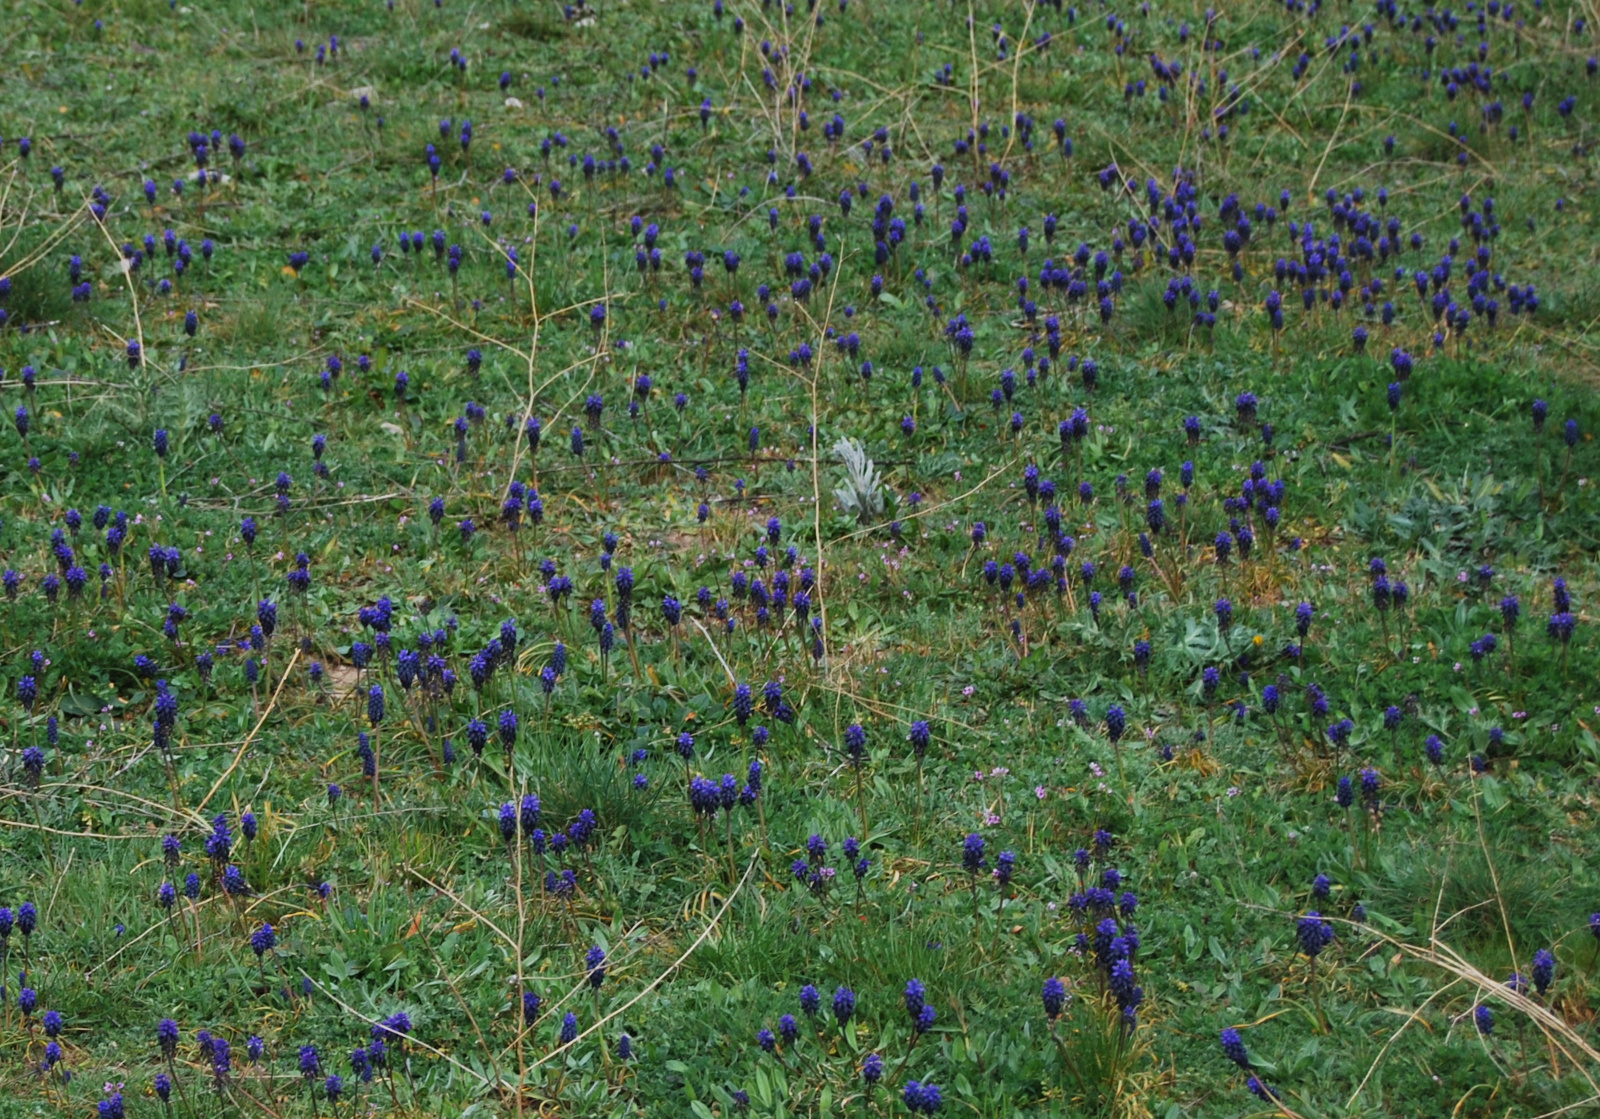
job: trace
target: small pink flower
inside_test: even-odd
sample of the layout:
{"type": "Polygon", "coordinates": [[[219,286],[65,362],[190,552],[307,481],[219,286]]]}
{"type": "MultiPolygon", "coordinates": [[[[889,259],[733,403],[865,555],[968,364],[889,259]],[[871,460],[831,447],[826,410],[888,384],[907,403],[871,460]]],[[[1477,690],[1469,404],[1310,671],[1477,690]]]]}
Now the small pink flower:
{"type": "Polygon", "coordinates": [[[1038,800],[1042,801],[1046,799],[1047,795],[1047,788],[1041,785],[1034,788],[1034,794],[1038,800]]]}
{"type": "Polygon", "coordinates": [[[975,690],[974,686],[968,685],[963,688],[961,694],[965,697],[969,697],[974,694],[975,690]]]}
{"type": "Polygon", "coordinates": [[[985,826],[995,826],[1000,823],[1000,819],[998,815],[991,813],[985,815],[984,822],[985,826]]]}

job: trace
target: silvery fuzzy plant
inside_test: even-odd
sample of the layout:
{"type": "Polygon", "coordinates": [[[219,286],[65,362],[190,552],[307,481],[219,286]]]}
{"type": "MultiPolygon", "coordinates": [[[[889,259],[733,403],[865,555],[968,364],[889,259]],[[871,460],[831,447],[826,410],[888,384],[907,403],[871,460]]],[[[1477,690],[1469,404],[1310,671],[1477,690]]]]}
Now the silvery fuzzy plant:
{"type": "Polygon", "coordinates": [[[834,445],[833,450],[846,467],[846,484],[836,489],[834,494],[843,510],[854,514],[859,523],[865,524],[883,513],[885,502],[880,476],[874,463],[868,456],[865,447],[858,441],[845,436],[834,445]]]}

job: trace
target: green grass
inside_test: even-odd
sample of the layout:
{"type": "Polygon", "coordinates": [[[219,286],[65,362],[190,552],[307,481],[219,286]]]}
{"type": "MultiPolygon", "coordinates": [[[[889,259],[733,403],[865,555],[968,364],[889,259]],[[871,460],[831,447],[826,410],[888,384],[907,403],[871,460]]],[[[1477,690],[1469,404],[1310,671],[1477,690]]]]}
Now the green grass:
{"type": "Polygon", "coordinates": [[[175,1075],[174,1113],[636,1115],[756,1116],[902,1115],[907,1081],[938,1084],[945,1114],[1197,1118],[1276,1114],[1220,1052],[1219,1030],[1240,1027],[1259,1075],[1297,1116],[1578,1114],[1595,1095],[1595,859],[1597,490],[1592,32],[1579,5],[1516,6],[1524,28],[1397,31],[1368,7],[1227,9],[1208,58],[1203,4],[1063,11],[1041,4],[821,4],[822,25],[773,5],[623,2],[566,17],[556,3],[100,4],[6,5],[5,160],[0,185],[3,395],[30,423],[0,461],[0,559],[23,583],[0,607],[0,906],[38,905],[38,931],[4,941],[0,1115],[87,1111],[119,1083],[130,1114],[165,1114],[153,1078],[175,1075]],[[1322,198],[1363,188],[1363,209],[1425,245],[1354,267],[1350,302],[1307,312],[1275,261],[1304,258],[1290,221],[1353,244],[1322,198]],[[1470,304],[1461,196],[1499,221],[1488,272],[1539,294],[1538,313],[1483,315],[1447,331],[1411,284],[1456,238],[1450,295],[1470,304]],[[1150,216],[1144,182],[1193,171],[1199,225],[1192,268],[1123,247],[1111,320],[1101,321],[1092,256],[1150,216]],[[1113,867],[1136,896],[1138,1027],[1125,1026],[1069,899],[1113,867]],[[1030,463],[1057,487],[1068,588],[989,585],[985,561],[1049,568],[1052,545],[1022,479],[1030,463]],[[553,833],[592,809],[598,828],[584,851],[541,855],[501,840],[499,806],[531,792],[553,833]],[[823,656],[791,610],[763,624],[732,578],[812,569],[823,656]],[[883,473],[882,517],[840,509],[838,440],[859,439],[883,473]],[[743,776],[763,763],[761,803],[704,821],[689,810],[688,777],[743,776]],[[393,654],[439,629],[455,689],[401,688],[393,654]],[[397,1010],[415,1023],[408,1055],[365,1084],[348,1059],[397,1010]],[[394,651],[357,671],[361,608],[392,599],[394,651]],[[1558,962],[1541,1010],[1496,986],[1544,947],[1558,962]],[[385,688],[378,804],[357,752],[372,684],[385,688]],[[1280,524],[1229,502],[1256,463],[1285,489],[1280,524]],[[634,573],[632,629],[602,658],[588,604],[618,622],[616,571],[634,573]],[[1470,65],[1486,36],[1494,93],[1446,99],[1436,70],[1470,65]],[[89,578],[83,598],[42,593],[58,528],[89,578]],[[220,811],[249,893],[228,897],[203,845],[220,811]],[[1233,279],[1217,207],[1232,193],[1255,225],[1233,279]],[[513,618],[517,652],[480,692],[468,664],[513,618]],[[789,295],[786,255],[816,263],[815,214],[832,264],[804,301],[789,295]],[[513,478],[539,491],[543,520],[509,534],[500,513],[513,478]],[[1080,242],[1091,253],[1082,300],[1038,282],[1045,259],[1069,269],[1080,242]],[[966,186],[966,249],[987,236],[994,260],[963,265],[949,247],[957,183],[966,186]],[[241,650],[262,598],[279,610],[252,687],[241,650]],[[169,760],[151,742],[158,678],[181,702],[169,760]],[[1147,472],[1162,469],[1167,529],[1142,556],[1147,472]],[[1335,787],[1369,765],[1380,773],[1379,808],[1337,806],[1335,787]],[[1545,636],[1556,576],[1570,588],[1577,631],[1565,648],[1545,636]],[[1314,908],[1338,931],[1311,971],[1295,925],[1314,908]],[[212,186],[194,182],[188,132],[221,133],[212,186]],[[879,264],[872,212],[887,194],[906,239],[879,264]],[[1249,97],[1225,141],[1202,134],[1226,85],[1249,97]],[[921,979],[938,1019],[918,1037],[902,1003],[907,980],[921,979]],[[808,888],[790,869],[820,835],[834,877],[808,888]],[[1367,568],[1377,556],[1410,599],[1380,614],[1367,568]],[[638,270],[633,217],[659,226],[660,270],[638,270]],[[1328,38],[1374,23],[1353,78],[1328,38]],[[219,1088],[195,1031],[232,1044],[232,1075],[219,1088]],[[45,1073],[44,1009],[63,1014],[62,1063],[45,1073]],[[1255,546],[1219,564],[1214,541],[1239,517],[1255,546]],[[157,888],[194,872],[203,891],[164,914],[157,888]],[[1396,411],[1385,402],[1395,348],[1416,358],[1396,411]],[[128,515],[119,554],[91,522],[100,504],[128,515]],[[1186,275],[1214,327],[1162,297],[1186,275]],[[756,1035],[794,1014],[800,1037],[763,1054],[756,1035]],[[1116,838],[1083,878],[1073,859],[1101,828],[1116,838]],[[1169,101],[1160,99],[1150,55],[1184,64],[1169,101]],[[1364,313],[1358,291],[1378,278],[1395,321],[1364,313]],[[1090,433],[1066,453],[1056,426],[1083,407],[1090,433]],[[1051,975],[1074,996],[1052,1023],[1039,994],[1051,975]],[[761,706],[762,684],[781,678],[792,725],[761,706]],[[154,1036],[166,1016],[183,1028],[170,1066],[154,1036]],[[176,576],[152,574],[150,547],[180,550],[176,576]],[[561,641],[569,660],[551,695],[539,679],[561,641]],[[609,953],[598,996],[585,981],[590,946],[609,953]],[[959,358],[944,329],[960,313],[975,345],[959,358]],[[180,274],[161,242],[169,228],[194,254],[180,274]],[[548,896],[542,872],[567,869],[574,896],[548,896]],[[851,835],[870,864],[859,884],[841,849],[851,835]],[[968,834],[985,838],[982,872],[962,868],[968,834]],[[843,746],[851,723],[869,740],[858,770],[843,746]],[[1011,176],[1004,198],[980,190],[994,162],[1011,176]],[[542,561],[574,584],[552,607],[542,561]],[[695,592],[732,600],[733,633],[695,592]],[[830,1013],[836,987],[857,996],[845,1026],[830,1013]],[[755,717],[735,718],[735,683],[755,692],[755,717]],[[1262,304],[1279,289],[1286,328],[1271,330],[1262,304]],[[868,1093],[859,1069],[874,1052],[887,1073],[868,1093]],[[1017,858],[1009,886],[988,876],[1003,850],[1017,858]],[[560,1046],[565,1013],[597,1032],[560,1046]],[[1096,177],[1114,160],[1129,190],[1103,190],[1096,177]],[[907,741],[917,720],[933,739],[920,763],[907,741]],[[250,935],[267,921],[277,944],[258,959],[250,935]],[[496,735],[502,711],[519,719],[512,751],[496,735]],[[1521,622],[1509,635],[1498,603],[1516,594],[1521,622]],[[983,156],[953,145],[987,122],[983,156]],[[474,717],[490,731],[481,759],[467,745],[474,717]],[[812,88],[794,104],[780,90],[802,71],[812,88]],[[155,248],[125,276],[119,247],[155,248]],[[463,249],[453,277],[431,237],[463,249]],[[521,991],[544,1000],[524,1029],[521,991]],[[626,154],[629,171],[581,169],[626,154]]]}

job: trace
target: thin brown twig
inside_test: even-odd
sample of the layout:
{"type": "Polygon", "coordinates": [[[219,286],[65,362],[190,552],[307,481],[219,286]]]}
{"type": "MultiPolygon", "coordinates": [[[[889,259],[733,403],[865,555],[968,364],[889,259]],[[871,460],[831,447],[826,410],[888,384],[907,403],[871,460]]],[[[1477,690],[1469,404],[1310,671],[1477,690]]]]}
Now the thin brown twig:
{"type": "Polygon", "coordinates": [[[717,913],[692,944],[659,975],[622,1006],[601,1018],[571,1041],[556,1048],[534,1063],[530,1068],[535,1069],[579,1043],[610,1021],[624,1013],[657,988],[693,954],[717,926],[750,878],[751,871],[759,864],[760,856],[758,851],[749,860],[746,870],[717,913]]]}
{"type": "Polygon", "coordinates": [[[297,647],[292,654],[276,689],[255,725],[240,745],[231,763],[210,789],[195,810],[197,816],[202,812],[215,794],[234,772],[240,764],[245,753],[272,712],[300,656],[300,651],[297,647]]]}

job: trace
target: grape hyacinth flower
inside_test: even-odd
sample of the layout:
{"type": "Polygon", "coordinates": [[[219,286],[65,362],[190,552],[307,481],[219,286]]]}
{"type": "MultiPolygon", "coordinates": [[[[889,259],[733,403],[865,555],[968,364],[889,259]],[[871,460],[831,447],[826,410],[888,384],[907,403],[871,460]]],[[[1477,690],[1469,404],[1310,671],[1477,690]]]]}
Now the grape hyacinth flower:
{"type": "Polygon", "coordinates": [[[1540,995],[1544,995],[1553,982],[1556,965],[1555,957],[1549,949],[1540,949],[1535,952],[1531,972],[1535,988],[1540,995]]]}
{"type": "Polygon", "coordinates": [[[908,1015],[915,1019],[925,1004],[926,987],[919,979],[913,978],[906,983],[904,990],[904,1002],[908,1015]]]}
{"type": "Polygon", "coordinates": [[[847,987],[838,987],[835,992],[832,1003],[832,1008],[837,1022],[841,1029],[846,1025],[854,1012],[856,1001],[855,993],[847,987]]]}
{"type": "Polygon", "coordinates": [[[905,1086],[902,1094],[907,1110],[913,1114],[934,1115],[942,1106],[942,1094],[939,1088],[931,1083],[924,1083],[911,1079],[905,1086]]]}
{"type": "Polygon", "coordinates": [[[1068,996],[1065,986],[1059,978],[1051,976],[1045,980],[1042,989],[1042,1000],[1045,1013],[1048,1019],[1053,1023],[1064,1011],[1068,996]]]}
{"type": "Polygon", "coordinates": [[[1252,1068],[1248,1052],[1237,1029],[1230,1027],[1221,1031],[1221,1045],[1225,1056],[1242,1070],[1248,1073],[1252,1068]]]}
{"type": "Polygon", "coordinates": [[[1335,940],[1334,927],[1322,920],[1321,913],[1312,910],[1298,920],[1296,932],[1300,950],[1311,961],[1310,981],[1319,1027],[1324,1021],[1320,1005],[1320,995],[1315,982],[1316,961],[1325,948],[1335,940]]]}

